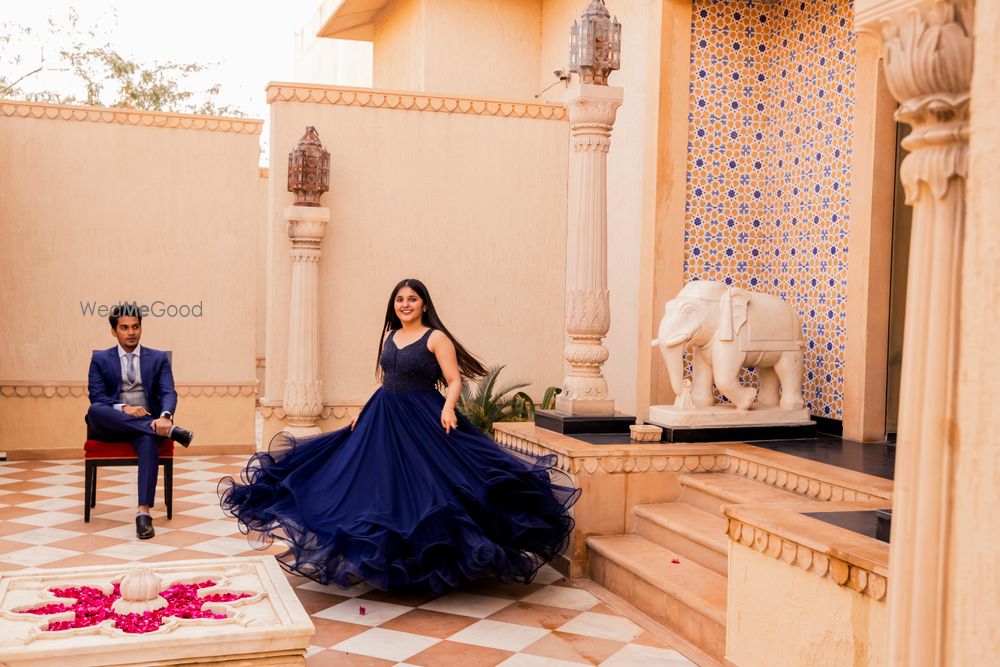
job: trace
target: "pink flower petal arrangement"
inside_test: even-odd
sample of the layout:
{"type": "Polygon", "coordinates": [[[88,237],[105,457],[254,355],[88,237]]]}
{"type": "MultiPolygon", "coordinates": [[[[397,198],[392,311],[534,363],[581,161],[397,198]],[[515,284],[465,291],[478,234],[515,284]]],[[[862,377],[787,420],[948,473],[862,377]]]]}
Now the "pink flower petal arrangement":
{"type": "Polygon", "coordinates": [[[118,614],[111,609],[114,602],[121,597],[119,583],[115,583],[111,594],[106,594],[101,589],[87,586],[48,589],[52,594],[59,598],[73,599],[72,603],[52,603],[18,613],[45,615],[73,612],[74,618],[66,620],[49,622],[44,631],[58,631],[90,627],[109,619],[113,620],[115,627],[129,634],[149,633],[158,630],[170,616],[182,619],[224,619],[228,616],[203,609],[205,603],[223,603],[251,597],[250,593],[223,593],[198,596],[198,590],[216,585],[214,581],[208,580],[192,584],[175,583],[159,594],[168,602],[167,606],[156,610],[132,614],[118,614]]]}

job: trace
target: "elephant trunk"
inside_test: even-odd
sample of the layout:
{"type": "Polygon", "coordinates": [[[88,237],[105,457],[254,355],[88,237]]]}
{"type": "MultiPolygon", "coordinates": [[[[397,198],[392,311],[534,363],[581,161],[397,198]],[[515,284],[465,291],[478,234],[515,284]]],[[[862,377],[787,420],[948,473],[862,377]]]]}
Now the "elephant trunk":
{"type": "Polygon", "coordinates": [[[665,361],[670,380],[671,387],[675,395],[681,395],[683,388],[683,354],[685,346],[683,343],[671,346],[661,345],[661,353],[665,361]]]}

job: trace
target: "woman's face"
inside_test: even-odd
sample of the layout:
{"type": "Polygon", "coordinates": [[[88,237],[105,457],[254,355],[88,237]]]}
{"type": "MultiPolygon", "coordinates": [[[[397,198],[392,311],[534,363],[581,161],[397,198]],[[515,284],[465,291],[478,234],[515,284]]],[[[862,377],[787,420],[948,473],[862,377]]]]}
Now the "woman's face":
{"type": "Polygon", "coordinates": [[[408,286],[403,286],[396,294],[394,301],[394,308],[396,315],[404,325],[418,322],[421,320],[424,309],[424,302],[416,292],[408,286]]]}

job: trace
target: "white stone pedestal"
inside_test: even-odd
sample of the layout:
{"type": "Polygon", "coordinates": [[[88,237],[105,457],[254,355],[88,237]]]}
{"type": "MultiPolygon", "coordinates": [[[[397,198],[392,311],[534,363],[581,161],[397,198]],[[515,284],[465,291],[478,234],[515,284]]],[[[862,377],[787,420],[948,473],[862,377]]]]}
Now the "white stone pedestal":
{"type": "Polygon", "coordinates": [[[791,410],[776,408],[751,409],[744,411],[738,411],[734,405],[722,404],[704,408],[679,408],[673,405],[650,406],[648,423],[668,428],[714,428],[737,427],[779,426],[802,426],[814,424],[807,409],[791,410]]]}
{"type": "Polygon", "coordinates": [[[0,664],[4,667],[140,667],[220,664],[234,666],[302,667],[305,663],[305,654],[315,629],[273,556],[258,556],[155,563],[149,567],[162,579],[165,588],[176,582],[191,583],[213,579],[217,587],[204,589],[205,593],[244,592],[252,595],[247,599],[211,604],[214,612],[227,614],[225,619],[174,619],[153,633],[127,634],[114,627],[110,619],[91,627],[48,632],[42,630],[50,620],[67,620],[44,615],[23,614],[15,611],[34,608],[66,599],[54,599],[47,589],[86,585],[107,590],[130,569],[127,564],[41,570],[37,569],[0,574],[0,664]]]}

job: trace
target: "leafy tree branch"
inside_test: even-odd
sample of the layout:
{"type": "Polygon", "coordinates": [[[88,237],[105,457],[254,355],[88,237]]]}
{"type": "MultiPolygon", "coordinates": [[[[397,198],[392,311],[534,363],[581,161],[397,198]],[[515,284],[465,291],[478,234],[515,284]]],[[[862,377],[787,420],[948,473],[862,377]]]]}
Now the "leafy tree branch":
{"type": "Polygon", "coordinates": [[[70,9],[64,22],[48,18],[47,34],[42,35],[30,27],[8,22],[0,24],[0,96],[30,101],[204,114],[208,115],[245,116],[244,112],[234,106],[216,104],[222,86],[217,83],[202,90],[193,89],[189,77],[211,70],[208,65],[197,63],[155,62],[148,65],[125,58],[93,28],[83,28],[76,9],[70,9]],[[41,73],[58,74],[67,81],[57,89],[24,87],[24,83],[41,73]],[[47,56],[54,51],[58,54],[54,59],[47,56]],[[38,66],[26,65],[27,58],[38,66]]]}

